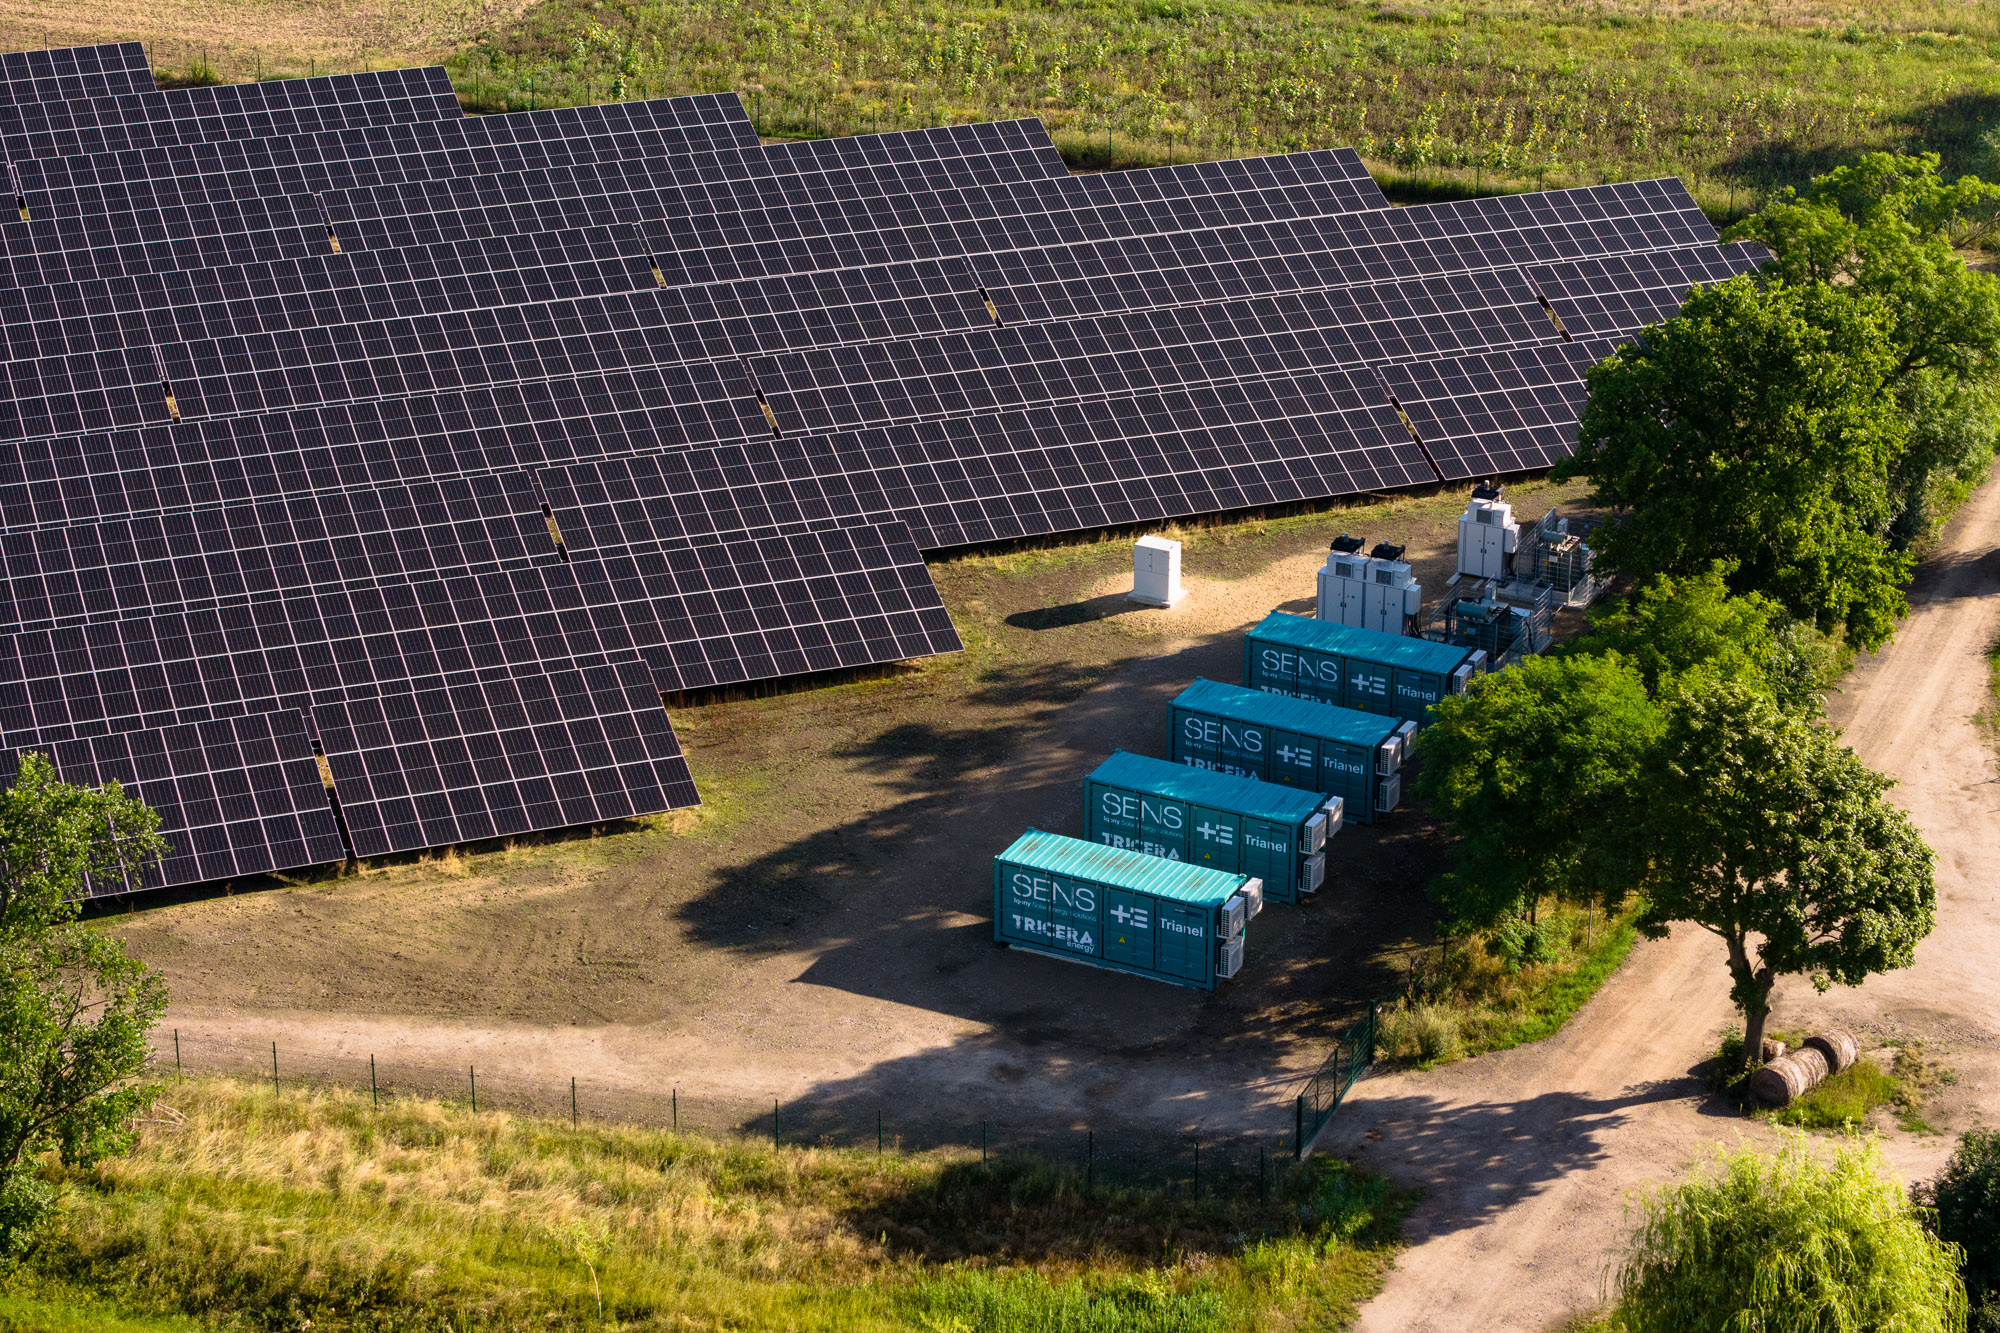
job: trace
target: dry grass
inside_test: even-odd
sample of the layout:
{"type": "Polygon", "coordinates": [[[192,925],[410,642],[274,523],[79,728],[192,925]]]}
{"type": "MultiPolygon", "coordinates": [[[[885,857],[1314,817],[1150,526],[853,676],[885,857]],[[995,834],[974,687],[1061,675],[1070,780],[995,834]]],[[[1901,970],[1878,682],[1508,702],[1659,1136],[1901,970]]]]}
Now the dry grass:
{"type": "Polygon", "coordinates": [[[1282,1178],[1268,1201],[1095,1188],[1030,1160],[985,1166],[960,1154],[894,1155],[763,1147],[636,1129],[585,1127],[404,1101],[375,1112],[364,1099],[337,1092],[275,1094],[254,1085],[207,1079],[173,1087],[144,1122],[139,1150],[74,1178],[60,1231],[12,1284],[0,1328],[63,1328],[62,1311],[128,1315],[144,1328],[167,1316],[253,1327],[563,1329],[609,1325],[628,1329],[681,1328],[873,1330],[936,1327],[936,1318],[971,1311],[992,1328],[1045,1327],[1052,1311],[1082,1310],[1081,1328],[1314,1328],[1342,1322],[1378,1283],[1403,1200],[1340,1163],[1323,1163],[1282,1178]],[[1146,1320],[1104,1322],[1126,1309],[1151,1311],[1146,1320]]]}

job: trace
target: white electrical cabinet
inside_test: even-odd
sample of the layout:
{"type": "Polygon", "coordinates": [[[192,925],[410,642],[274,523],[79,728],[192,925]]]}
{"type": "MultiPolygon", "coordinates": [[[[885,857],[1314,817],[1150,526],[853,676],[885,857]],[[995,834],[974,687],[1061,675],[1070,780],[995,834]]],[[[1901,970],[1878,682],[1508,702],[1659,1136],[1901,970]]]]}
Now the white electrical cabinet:
{"type": "Polygon", "coordinates": [[[1178,541],[1145,535],[1136,541],[1134,556],[1134,587],[1128,595],[1130,600],[1149,606],[1167,608],[1177,605],[1187,594],[1180,581],[1182,544],[1178,541]]]}
{"type": "Polygon", "coordinates": [[[1459,522],[1458,573],[1468,579],[1503,579],[1510,576],[1519,540],[1519,526],[1512,514],[1511,505],[1500,498],[1499,489],[1482,487],[1476,490],[1459,522]]]}
{"type": "Polygon", "coordinates": [[[1405,633],[1406,619],[1418,613],[1423,592],[1407,562],[1385,556],[1385,551],[1395,549],[1377,546],[1375,555],[1363,556],[1356,550],[1343,550],[1337,543],[1318,575],[1316,618],[1324,621],[1397,634],[1405,633]]]}

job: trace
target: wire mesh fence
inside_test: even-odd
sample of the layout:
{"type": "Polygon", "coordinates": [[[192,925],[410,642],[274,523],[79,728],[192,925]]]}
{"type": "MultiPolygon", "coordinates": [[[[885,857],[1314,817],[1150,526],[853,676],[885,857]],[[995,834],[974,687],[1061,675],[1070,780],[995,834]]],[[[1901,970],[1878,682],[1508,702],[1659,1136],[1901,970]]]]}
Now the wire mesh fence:
{"type": "Polygon", "coordinates": [[[1298,1154],[1302,1157],[1320,1129],[1334,1113],[1354,1083],[1374,1060],[1378,1006],[1371,1004],[1367,1014],[1338,1038],[1333,1049],[1319,1071],[1309,1080],[1296,1100],[1296,1125],[1294,1137],[1298,1154]]]}
{"type": "Polygon", "coordinates": [[[561,1075],[530,1077],[481,1070],[475,1063],[449,1068],[372,1055],[336,1055],[174,1029],[155,1033],[153,1073],[164,1078],[216,1074],[267,1084],[275,1091],[339,1088],[387,1109],[403,1099],[431,1100],[480,1112],[504,1111],[582,1125],[631,1125],[768,1147],[814,1147],[878,1153],[944,1153],[991,1162],[1024,1157],[1073,1174],[1087,1187],[1190,1190],[1214,1196],[1265,1194],[1297,1158],[1300,1142],[1293,1134],[1247,1135],[1036,1121],[1013,1109],[986,1116],[940,1117],[914,1113],[886,1099],[873,1107],[851,1099],[770,1101],[687,1094],[677,1086],[646,1088],[561,1075]]]}

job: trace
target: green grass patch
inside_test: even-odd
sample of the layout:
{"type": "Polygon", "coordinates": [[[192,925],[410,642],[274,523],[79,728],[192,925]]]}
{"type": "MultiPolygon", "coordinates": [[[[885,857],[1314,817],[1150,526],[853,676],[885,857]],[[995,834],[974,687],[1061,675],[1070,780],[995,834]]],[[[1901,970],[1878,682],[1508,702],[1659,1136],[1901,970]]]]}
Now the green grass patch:
{"type": "Polygon", "coordinates": [[[1382,1058],[1394,1063],[1423,1068],[1542,1039],[1559,1031],[1627,959],[1639,936],[1628,915],[1587,925],[1582,914],[1560,910],[1545,914],[1536,932],[1541,961],[1519,963],[1487,935],[1452,944],[1440,963],[1429,953],[1418,956],[1406,973],[1404,1002],[1381,1013],[1378,1045],[1382,1058]]]}
{"type": "Polygon", "coordinates": [[[1980,162],[1999,77],[2000,14],[1988,6],[1893,0],[1838,17],[1731,0],[1690,10],[1634,3],[1556,6],[1477,0],[1448,5],[1294,5],[1275,0],[1081,0],[1057,6],[1022,0],[887,7],[864,0],[687,0],[671,5],[604,6],[593,0],[547,0],[475,37],[449,59],[454,82],[469,105],[486,110],[740,89],[761,133],[773,137],[816,137],[1038,115],[1074,166],[1096,169],[1351,144],[1399,194],[1428,198],[1671,174],[1689,178],[1714,212],[1742,212],[1770,187],[1800,181],[1858,149],[1934,148],[1957,170],[1980,162]]]}
{"type": "Polygon", "coordinates": [[[1073,1171],[1022,1157],[983,1165],[976,1153],[883,1154],[754,1145],[626,1127],[586,1126],[401,1100],[379,1110],[347,1092],[272,1092],[259,1086],[212,1078],[179,1085],[145,1122],[133,1155],[61,1177],[68,1191],[58,1227],[6,1287],[0,1330],[188,1333],[201,1327],[335,1330],[464,1329],[998,1330],[1208,1330],[1342,1326],[1381,1283],[1409,1197],[1342,1162],[1317,1160],[1274,1177],[1266,1194],[1085,1186],[1073,1171]]]}
{"type": "Polygon", "coordinates": [[[1895,1100],[1900,1088],[1900,1081],[1869,1057],[1861,1057],[1846,1069],[1828,1077],[1789,1106],[1762,1113],[1762,1117],[1772,1122],[1806,1129],[1827,1130],[1862,1125],[1870,1112],[1895,1100]]]}
{"type": "Polygon", "coordinates": [[[137,1315],[82,1297],[65,1297],[53,1294],[44,1298],[0,1294],[0,1333],[199,1333],[212,1326],[175,1316],[137,1315]]]}

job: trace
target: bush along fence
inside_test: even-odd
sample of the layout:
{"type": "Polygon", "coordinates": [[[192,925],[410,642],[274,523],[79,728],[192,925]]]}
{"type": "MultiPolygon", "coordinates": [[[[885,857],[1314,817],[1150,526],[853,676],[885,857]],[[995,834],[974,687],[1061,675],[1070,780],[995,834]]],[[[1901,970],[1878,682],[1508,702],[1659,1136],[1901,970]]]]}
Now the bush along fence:
{"type": "Polygon", "coordinates": [[[1335,1112],[1352,1086],[1374,1061],[1378,1006],[1371,1002],[1367,1015],[1341,1035],[1321,1068],[1308,1082],[1296,1099],[1294,1141],[1297,1156],[1302,1160],[1320,1130],[1335,1112]]]}
{"type": "Polygon", "coordinates": [[[1348,1085],[1372,1052],[1373,1012],[1346,1034],[1326,1066],[1312,1080],[1291,1134],[1270,1136],[1036,1123],[1009,1117],[951,1119],[906,1114],[888,1099],[877,1105],[852,1097],[767,1102],[683,1094],[677,1085],[661,1089],[613,1086],[565,1076],[537,1079],[481,1071],[476,1064],[448,1068],[369,1056],[329,1055],[172,1029],[156,1033],[152,1073],[164,1079],[211,1073],[267,1084],[278,1095],[288,1090],[340,1088],[383,1105],[401,1097],[436,1100],[481,1112],[502,1110],[583,1124],[629,1124],[783,1147],[830,1148],[869,1152],[957,1152],[987,1160],[1028,1156],[1072,1171],[1086,1187],[1188,1189],[1210,1196],[1266,1194],[1292,1160],[1299,1160],[1347,1087],[1329,1096],[1328,1070],[1349,1070],[1348,1085]]]}

